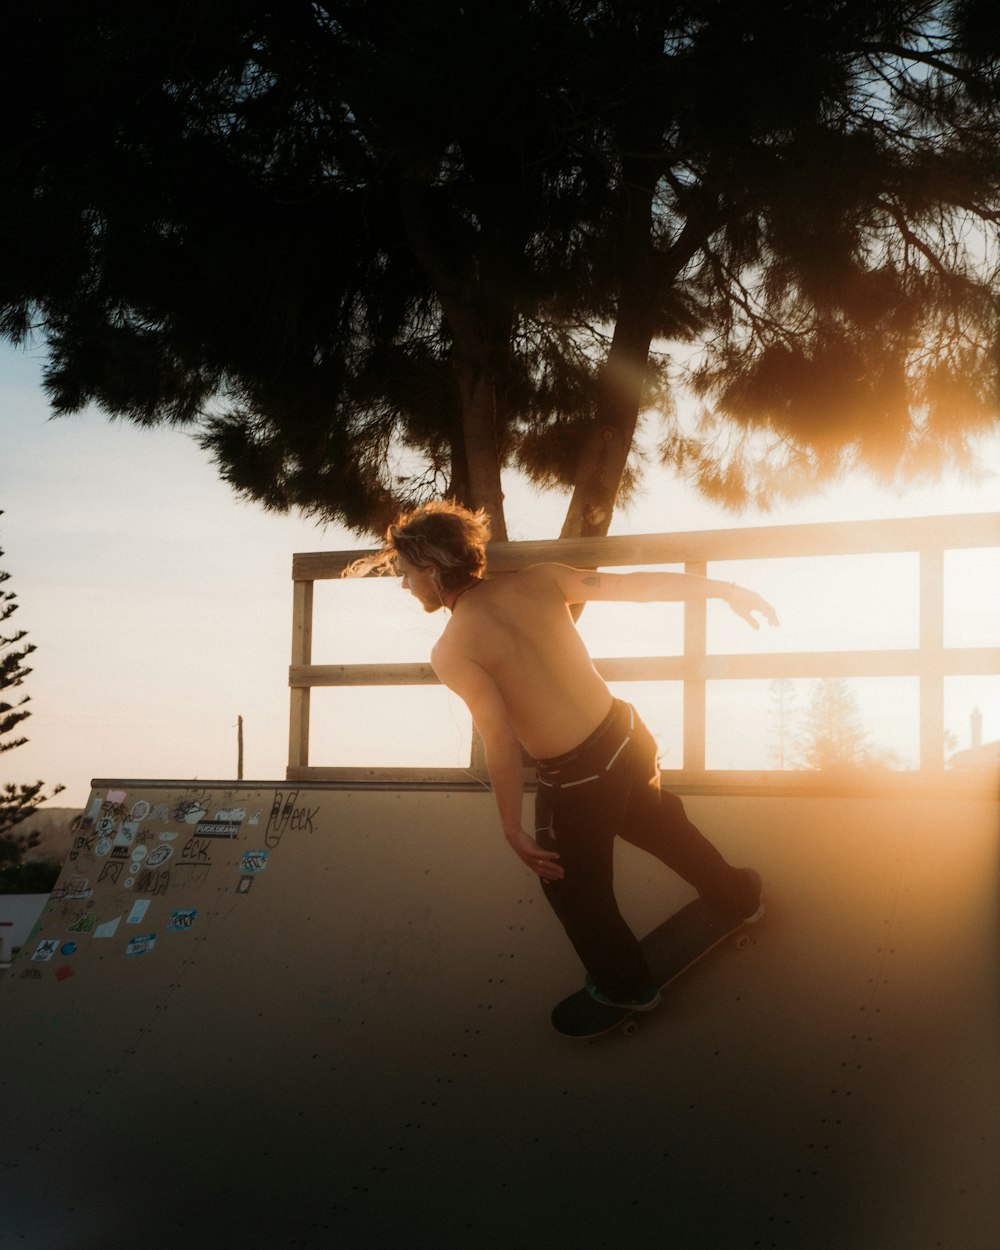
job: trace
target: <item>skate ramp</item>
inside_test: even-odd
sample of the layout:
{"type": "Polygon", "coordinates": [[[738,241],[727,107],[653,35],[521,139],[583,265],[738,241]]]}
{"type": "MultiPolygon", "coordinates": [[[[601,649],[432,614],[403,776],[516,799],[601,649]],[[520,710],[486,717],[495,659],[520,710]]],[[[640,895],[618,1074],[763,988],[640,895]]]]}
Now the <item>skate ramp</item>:
{"type": "MultiPolygon", "coordinates": [[[[635,1037],[572,1044],[550,1030],[550,1006],[577,983],[581,972],[536,883],[497,834],[490,796],[481,790],[101,781],[41,925],[1,983],[0,1246],[33,1250],[164,1250],[186,1244],[245,1248],[466,1247],[779,1247],[783,1250],[993,1250],[1000,1211],[996,805],[990,802],[691,798],[687,810],[732,861],[759,867],[769,908],[747,951],[722,949],[680,981],[635,1037]]],[[[690,896],[660,865],[622,846],[618,866],[622,909],[642,932],[690,896]]]]}

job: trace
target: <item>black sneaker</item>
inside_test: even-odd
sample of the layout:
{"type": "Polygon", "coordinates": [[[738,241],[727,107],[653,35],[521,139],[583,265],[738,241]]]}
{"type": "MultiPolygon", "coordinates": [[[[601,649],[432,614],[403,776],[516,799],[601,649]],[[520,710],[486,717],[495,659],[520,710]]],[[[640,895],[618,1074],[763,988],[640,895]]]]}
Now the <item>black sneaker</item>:
{"type": "Polygon", "coordinates": [[[605,1006],[635,1011],[651,1011],[661,1003],[661,995],[659,989],[654,985],[636,1000],[614,1000],[603,994],[596,986],[591,976],[587,973],[586,982],[586,988],[589,994],[599,1003],[605,1006]]]}
{"type": "Polygon", "coordinates": [[[743,924],[750,925],[757,923],[764,915],[765,908],[762,899],[762,879],[759,873],[752,869],[743,869],[744,874],[751,878],[758,901],[758,906],[752,913],[741,918],[743,924]]]}

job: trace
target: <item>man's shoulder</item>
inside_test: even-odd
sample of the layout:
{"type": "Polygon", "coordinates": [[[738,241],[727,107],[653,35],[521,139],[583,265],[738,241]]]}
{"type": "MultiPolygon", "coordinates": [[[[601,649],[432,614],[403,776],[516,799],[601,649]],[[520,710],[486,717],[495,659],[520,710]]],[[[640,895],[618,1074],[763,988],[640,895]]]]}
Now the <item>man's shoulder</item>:
{"type": "Polygon", "coordinates": [[[431,649],[430,658],[431,665],[439,675],[442,668],[453,668],[457,665],[469,662],[470,658],[468,651],[467,640],[463,638],[461,631],[452,628],[451,622],[445,630],[437,640],[431,649]]]}
{"type": "Polygon", "coordinates": [[[528,585],[557,584],[561,573],[565,571],[567,566],[552,562],[544,562],[530,565],[510,573],[497,575],[494,580],[499,585],[507,584],[522,587],[528,585]]]}
{"type": "Polygon", "coordinates": [[[454,646],[449,637],[449,626],[445,630],[432,646],[430,654],[430,659],[432,666],[436,667],[439,662],[446,661],[454,651],[454,646]]]}
{"type": "Polygon", "coordinates": [[[461,639],[449,636],[447,630],[433,647],[431,654],[431,666],[441,682],[467,700],[481,698],[485,687],[492,689],[492,682],[486,670],[461,639]]]}

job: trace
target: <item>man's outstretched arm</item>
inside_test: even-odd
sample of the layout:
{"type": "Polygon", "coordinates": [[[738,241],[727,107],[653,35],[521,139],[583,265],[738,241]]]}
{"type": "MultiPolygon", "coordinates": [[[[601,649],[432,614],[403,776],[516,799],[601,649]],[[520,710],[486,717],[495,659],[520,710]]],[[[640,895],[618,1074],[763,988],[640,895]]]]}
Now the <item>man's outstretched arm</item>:
{"type": "Polygon", "coordinates": [[[774,627],[779,623],[775,609],[757,593],[732,583],[685,573],[646,571],[620,574],[576,569],[566,565],[551,564],[542,567],[551,573],[568,604],[592,601],[633,602],[658,602],[721,599],[738,615],[754,628],[760,628],[754,613],[758,613],[774,627]]]}
{"type": "Polygon", "coordinates": [[[432,666],[442,682],[462,698],[469,710],[484,744],[488,772],[504,836],[517,855],[543,880],[560,880],[564,875],[557,853],[543,850],[523,828],[523,766],[521,745],[512,730],[503,700],[493,680],[478,664],[446,654],[439,646],[432,655],[432,666]]]}

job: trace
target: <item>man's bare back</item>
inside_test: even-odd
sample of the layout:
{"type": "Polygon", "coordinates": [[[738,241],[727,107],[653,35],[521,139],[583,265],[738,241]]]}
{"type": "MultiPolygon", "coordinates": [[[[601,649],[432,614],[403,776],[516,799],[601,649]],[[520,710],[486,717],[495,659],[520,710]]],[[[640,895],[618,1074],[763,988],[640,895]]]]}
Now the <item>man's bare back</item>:
{"type": "Polygon", "coordinates": [[[457,667],[476,666],[492,681],[505,708],[516,737],[535,759],[551,758],[574,748],[607,716],[613,697],[594,667],[573,622],[560,580],[560,566],[541,565],[479,583],[461,597],[451,620],[431,655],[433,666],[452,673],[457,667]]]}

